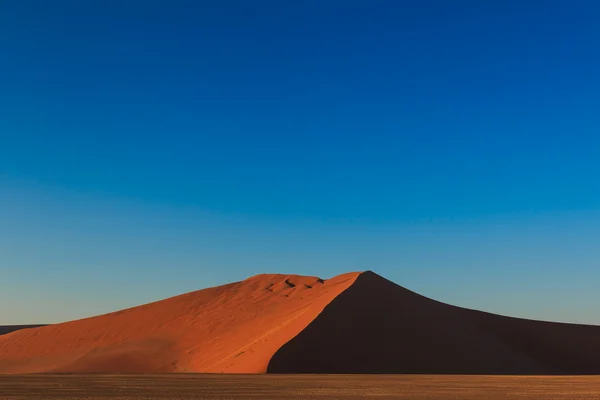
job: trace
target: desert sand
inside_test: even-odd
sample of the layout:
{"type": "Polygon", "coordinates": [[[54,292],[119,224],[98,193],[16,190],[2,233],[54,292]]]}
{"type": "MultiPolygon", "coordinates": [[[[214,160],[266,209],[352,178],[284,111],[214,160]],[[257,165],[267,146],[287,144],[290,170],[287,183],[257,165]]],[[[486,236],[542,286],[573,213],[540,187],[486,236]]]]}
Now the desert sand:
{"type": "Polygon", "coordinates": [[[98,400],[102,399],[121,400],[244,399],[268,400],[273,399],[409,399],[432,400],[498,400],[513,399],[594,400],[600,398],[600,378],[595,376],[575,377],[539,377],[427,375],[242,375],[220,374],[114,375],[87,374],[83,375],[0,375],[0,400],[43,400],[50,399],[73,400],[98,400]]]}
{"type": "Polygon", "coordinates": [[[198,291],[113,313],[81,320],[12,332],[0,337],[0,373],[72,372],[137,373],[194,372],[213,373],[255,373],[458,374],[600,374],[600,327],[534,321],[501,316],[447,305],[414,293],[371,272],[344,274],[328,280],[294,275],[258,275],[243,281],[198,291]]]}

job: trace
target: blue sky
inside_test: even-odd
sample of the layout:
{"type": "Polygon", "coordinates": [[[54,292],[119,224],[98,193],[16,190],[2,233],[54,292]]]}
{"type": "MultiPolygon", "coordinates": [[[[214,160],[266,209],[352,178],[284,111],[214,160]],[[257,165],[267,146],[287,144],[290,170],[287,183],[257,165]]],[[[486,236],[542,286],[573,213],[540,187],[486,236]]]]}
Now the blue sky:
{"type": "Polygon", "coordinates": [[[312,274],[326,277],[352,270],[370,269],[422,294],[459,305],[526,317],[600,324],[599,264],[600,216],[600,134],[600,28],[597,23],[600,7],[595,1],[256,1],[48,2],[25,0],[0,4],[0,314],[0,324],[61,321],[101,313],[265,272],[312,274]]]}

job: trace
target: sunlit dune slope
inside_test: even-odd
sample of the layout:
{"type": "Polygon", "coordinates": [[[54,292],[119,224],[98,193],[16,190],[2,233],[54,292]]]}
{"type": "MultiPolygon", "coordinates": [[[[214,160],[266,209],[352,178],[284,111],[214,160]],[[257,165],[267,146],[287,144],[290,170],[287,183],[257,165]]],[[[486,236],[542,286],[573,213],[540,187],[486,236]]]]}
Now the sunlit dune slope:
{"type": "Polygon", "coordinates": [[[0,336],[0,373],[65,372],[193,372],[259,373],[265,372],[270,358],[282,345],[300,332],[338,295],[354,282],[358,274],[344,274],[323,282],[320,278],[289,275],[258,275],[244,281],[198,291],[110,314],[65,323],[18,331],[0,336]]]}

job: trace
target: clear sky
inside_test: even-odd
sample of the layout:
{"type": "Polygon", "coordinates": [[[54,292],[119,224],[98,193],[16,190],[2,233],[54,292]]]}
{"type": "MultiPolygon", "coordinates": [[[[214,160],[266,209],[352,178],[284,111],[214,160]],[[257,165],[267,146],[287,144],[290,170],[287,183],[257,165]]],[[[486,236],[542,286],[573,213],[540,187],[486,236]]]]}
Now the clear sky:
{"type": "Polygon", "coordinates": [[[424,295],[458,305],[526,317],[600,324],[600,23],[600,5],[596,0],[406,1],[309,0],[305,1],[49,1],[15,0],[0,3],[0,324],[56,322],[102,313],[262,273],[275,272],[331,276],[348,271],[369,269],[424,295]]]}

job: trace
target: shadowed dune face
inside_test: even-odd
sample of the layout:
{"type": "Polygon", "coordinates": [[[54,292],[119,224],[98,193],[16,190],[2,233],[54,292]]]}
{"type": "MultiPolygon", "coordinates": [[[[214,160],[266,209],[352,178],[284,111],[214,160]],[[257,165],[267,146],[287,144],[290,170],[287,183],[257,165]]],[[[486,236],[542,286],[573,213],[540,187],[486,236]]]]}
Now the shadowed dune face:
{"type": "Polygon", "coordinates": [[[424,297],[403,288],[371,272],[366,272],[358,277],[353,285],[333,300],[311,324],[275,353],[269,364],[268,372],[277,373],[400,373],[423,374],[600,374],[600,327],[542,322],[505,317],[447,305],[424,297]]]}
{"type": "Polygon", "coordinates": [[[0,373],[65,372],[137,372],[141,373],[160,372],[199,372],[260,373],[265,372],[270,358],[282,345],[300,332],[340,293],[353,283],[358,274],[345,274],[326,281],[317,278],[291,275],[259,275],[237,283],[202,290],[106,315],[33,329],[18,331],[0,337],[0,373]]]}

